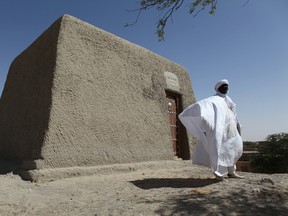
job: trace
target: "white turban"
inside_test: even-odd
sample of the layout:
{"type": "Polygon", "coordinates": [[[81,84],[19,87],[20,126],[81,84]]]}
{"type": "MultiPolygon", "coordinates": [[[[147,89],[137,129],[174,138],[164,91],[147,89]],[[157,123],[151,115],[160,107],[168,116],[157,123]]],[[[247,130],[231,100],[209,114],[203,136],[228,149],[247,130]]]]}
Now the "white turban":
{"type": "Polygon", "coordinates": [[[220,80],[220,81],[216,83],[215,87],[215,91],[218,92],[218,88],[222,85],[225,84],[229,85],[229,83],[227,79],[222,79],[224,80],[220,80]]]}

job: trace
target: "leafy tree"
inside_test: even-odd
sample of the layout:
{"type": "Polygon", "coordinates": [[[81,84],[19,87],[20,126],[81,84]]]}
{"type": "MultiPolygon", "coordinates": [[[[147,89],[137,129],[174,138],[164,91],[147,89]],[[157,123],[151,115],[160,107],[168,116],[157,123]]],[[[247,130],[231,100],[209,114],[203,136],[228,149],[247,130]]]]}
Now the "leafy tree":
{"type": "MultiPolygon", "coordinates": [[[[130,26],[136,23],[137,22],[139,17],[142,12],[150,9],[155,8],[159,13],[164,14],[158,21],[157,24],[157,28],[156,32],[159,40],[161,41],[164,40],[164,36],[165,32],[164,32],[167,22],[178,9],[183,6],[184,0],[140,0],[139,4],[141,4],[139,8],[131,11],[138,11],[138,15],[137,16],[136,21],[131,24],[127,24],[124,26],[130,26]]],[[[208,12],[210,15],[214,15],[216,10],[217,2],[217,0],[190,0],[190,3],[187,5],[189,14],[193,15],[194,17],[196,16],[202,11],[206,8],[209,8],[208,12]]],[[[245,5],[250,1],[248,0],[244,0],[247,1],[243,4],[245,5]]]]}
{"type": "Polygon", "coordinates": [[[266,138],[266,142],[260,147],[258,156],[257,156],[253,159],[252,164],[258,172],[271,173],[288,173],[288,133],[279,133],[277,134],[270,135],[266,138]]]}
{"type": "MultiPolygon", "coordinates": [[[[137,22],[140,15],[143,11],[148,10],[154,8],[159,12],[165,14],[158,20],[157,24],[157,28],[156,32],[160,41],[164,40],[164,30],[166,25],[169,18],[172,18],[173,13],[179,9],[183,4],[185,0],[141,0],[140,3],[140,8],[132,11],[138,11],[138,15],[136,21],[131,24],[126,24],[126,26],[129,26],[134,24],[137,22]]],[[[217,0],[193,0],[189,5],[188,3],[189,13],[196,16],[200,11],[205,9],[206,7],[210,6],[209,14],[213,15],[215,13],[217,2],[217,0]]]]}

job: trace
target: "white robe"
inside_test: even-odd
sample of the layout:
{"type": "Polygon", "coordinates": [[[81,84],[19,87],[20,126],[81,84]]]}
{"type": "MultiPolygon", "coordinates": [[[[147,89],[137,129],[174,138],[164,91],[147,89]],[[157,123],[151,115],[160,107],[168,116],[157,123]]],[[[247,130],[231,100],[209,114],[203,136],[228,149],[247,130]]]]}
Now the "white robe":
{"type": "Polygon", "coordinates": [[[179,116],[180,120],[186,128],[188,132],[195,136],[197,138],[197,142],[192,157],[193,164],[201,164],[209,167],[218,174],[223,175],[227,173],[227,167],[235,167],[237,160],[241,157],[243,150],[243,144],[242,139],[237,129],[237,124],[238,122],[235,109],[235,105],[231,99],[227,96],[222,97],[218,95],[215,95],[193,104],[184,110],[179,116]]]}

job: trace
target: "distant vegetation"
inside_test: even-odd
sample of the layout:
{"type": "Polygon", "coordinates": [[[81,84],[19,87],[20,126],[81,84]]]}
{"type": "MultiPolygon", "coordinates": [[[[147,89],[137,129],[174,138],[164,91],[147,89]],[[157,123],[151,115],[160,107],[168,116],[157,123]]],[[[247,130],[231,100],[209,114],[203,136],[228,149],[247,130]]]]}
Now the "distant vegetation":
{"type": "Polygon", "coordinates": [[[254,145],[256,144],[252,142],[244,142],[244,146],[250,147],[254,147],[253,151],[254,149],[258,150],[259,152],[252,160],[252,166],[255,168],[256,172],[267,173],[288,173],[288,133],[277,133],[279,134],[274,134],[270,135],[267,137],[265,142],[258,143],[258,145],[254,145]]]}
{"type": "Polygon", "coordinates": [[[260,147],[264,141],[259,142],[245,141],[243,143],[244,147],[244,151],[258,151],[260,147]]]}

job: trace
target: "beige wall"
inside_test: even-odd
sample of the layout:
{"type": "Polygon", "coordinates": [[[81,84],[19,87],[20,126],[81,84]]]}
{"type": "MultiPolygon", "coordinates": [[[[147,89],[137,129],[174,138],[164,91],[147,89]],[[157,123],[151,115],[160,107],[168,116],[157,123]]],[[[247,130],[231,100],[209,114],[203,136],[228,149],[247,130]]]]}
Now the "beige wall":
{"type": "MultiPolygon", "coordinates": [[[[180,89],[177,93],[182,97],[182,106],[185,107],[195,101],[189,76],[185,68],[147,50],[75,18],[65,14],[47,30],[28,48],[15,59],[11,66],[0,102],[0,157],[6,159],[20,161],[23,168],[30,169],[53,168],[77,166],[91,166],[109,164],[173,159],[173,153],[165,99],[165,92],[167,85],[164,75],[165,70],[171,72],[178,77],[180,89]]],[[[188,140],[192,145],[193,141],[190,136],[188,140]]]]}

